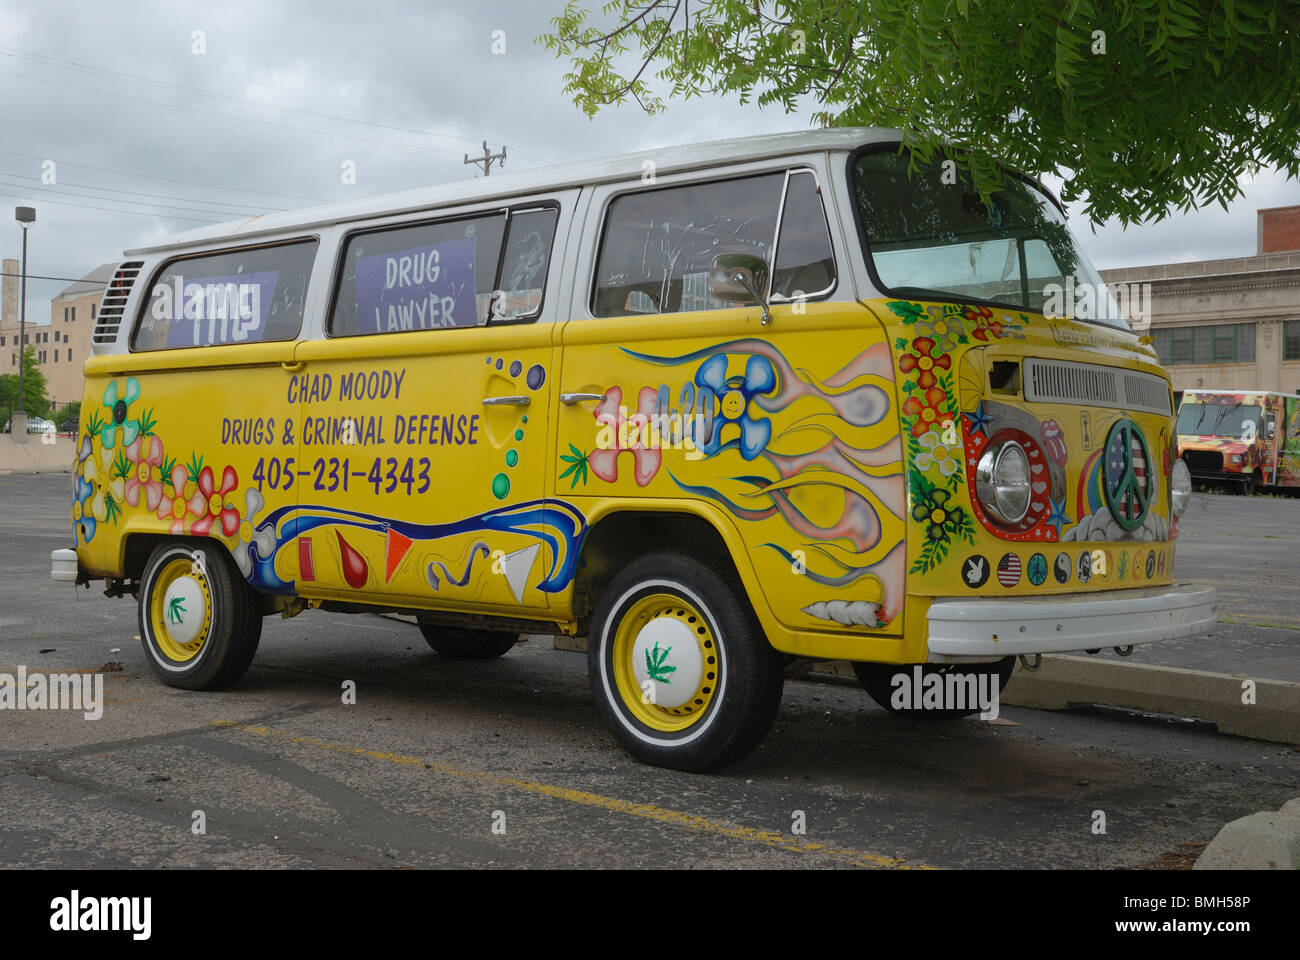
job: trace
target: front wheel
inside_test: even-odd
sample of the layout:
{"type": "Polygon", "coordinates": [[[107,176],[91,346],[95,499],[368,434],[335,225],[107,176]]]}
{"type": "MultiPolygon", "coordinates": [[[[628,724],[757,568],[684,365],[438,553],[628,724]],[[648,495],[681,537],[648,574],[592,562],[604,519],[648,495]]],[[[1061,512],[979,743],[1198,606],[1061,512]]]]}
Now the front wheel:
{"type": "Polygon", "coordinates": [[[981,712],[979,698],[982,692],[992,698],[995,684],[998,695],[1010,679],[1015,663],[1015,657],[1005,657],[993,663],[969,664],[938,664],[932,663],[895,665],[854,662],[852,666],[860,684],[880,707],[898,715],[932,719],[957,719],[981,712]]]}
{"type": "Polygon", "coordinates": [[[1251,496],[1255,493],[1259,483],[1259,478],[1258,474],[1252,473],[1243,477],[1241,482],[1240,491],[1243,496],[1251,496]]]}
{"type": "Polygon", "coordinates": [[[784,681],[783,659],[768,643],[734,574],[717,561],[668,549],[647,554],[624,567],[602,592],[591,621],[588,646],[589,677],[598,708],[617,740],[633,756],[644,763],[688,771],[707,771],[741,759],[759,744],[777,714],[784,681]]]}
{"type": "Polygon", "coordinates": [[[259,645],[262,620],[257,595],[240,576],[228,552],[221,545],[197,541],[171,541],[157,546],[146,565],[139,589],[140,638],[152,670],[169,686],[194,690],[216,690],[233,684],[247,671],[259,645]]]}

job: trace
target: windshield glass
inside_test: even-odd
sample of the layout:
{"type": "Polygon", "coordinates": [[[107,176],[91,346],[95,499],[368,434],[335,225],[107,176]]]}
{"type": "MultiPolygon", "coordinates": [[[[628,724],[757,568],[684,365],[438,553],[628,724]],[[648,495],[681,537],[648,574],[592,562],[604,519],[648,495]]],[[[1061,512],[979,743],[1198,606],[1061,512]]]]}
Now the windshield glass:
{"type": "Polygon", "coordinates": [[[854,163],[854,192],[872,265],[887,292],[899,297],[990,301],[1018,309],[1096,322],[1128,330],[1124,314],[1074,239],[1057,207],[1043,192],[1011,174],[987,206],[970,188],[952,182],[940,165],[908,175],[908,158],[891,149],[862,153],[854,163]]]}
{"type": "Polygon", "coordinates": [[[1261,406],[1255,405],[1185,402],[1180,407],[1176,423],[1176,434],[1186,436],[1206,436],[1242,438],[1248,433],[1253,437],[1261,414],[1261,406]]]}

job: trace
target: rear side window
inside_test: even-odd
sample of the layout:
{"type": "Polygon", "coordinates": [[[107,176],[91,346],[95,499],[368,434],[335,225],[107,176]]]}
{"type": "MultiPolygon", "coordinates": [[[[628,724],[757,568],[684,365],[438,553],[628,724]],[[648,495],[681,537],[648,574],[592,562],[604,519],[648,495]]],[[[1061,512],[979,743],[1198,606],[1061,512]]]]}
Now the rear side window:
{"type": "Polygon", "coordinates": [[[749,177],[657,189],[619,196],[609,206],[598,260],[592,308],[594,316],[605,317],[717,309],[735,306],[710,296],[707,277],[714,256],[741,253],[761,257],[770,267],[773,299],[786,300],[823,295],[833,289],[835,272],[825,214],[813,172],[796,170],[749,177]]]}
{"type": "Polygon", "coordinates": [[[331,334],[342,336],[450,328],[465,328],[534,317],[539,314],[558,212],[554,206],[509,211],[503,210],[454,219],[369,231],[351,236],[347,241],[330,323],[331,334]]]}
{"type": "Polygon", "coordinates": [[[156,275],[139,315],[131,343],[134,350],[156,350],[294,339],[301,327],[308,285],[318,245],[315,240],[241,249],[168,261],[156,275]]]}

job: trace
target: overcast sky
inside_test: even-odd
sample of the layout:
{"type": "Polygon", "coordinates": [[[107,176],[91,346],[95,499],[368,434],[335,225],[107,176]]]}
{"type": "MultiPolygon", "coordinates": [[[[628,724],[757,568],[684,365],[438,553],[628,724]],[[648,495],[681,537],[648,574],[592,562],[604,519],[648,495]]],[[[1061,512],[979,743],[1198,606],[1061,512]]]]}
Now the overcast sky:
{"type": "MultiPolygon", "coordinates": [[[[534,42],[564,0],[466,0],[460,3],[335,0],[225,0],[209,3],[0,0],[0,211],[0,255],[17,258],[21,236],[11,211],[19,203],[38,207],[38,220],[29,237],[29,274],[77,278],[128,249],[195,226],[255,213],[470,178],[463,154],[509,145],[505,171],[681,143],[809,127],[810,110],[792,115],[709,98],[672,103],[666,113],[648,119],[635,104],[606,110],[590,121],[561,93],[564,65],[534,42]],[[343,161],[356,162],[356,185],[342,184],[343,161]],[[505,54],[492,53],[497,30],[504,31],[505,54]],[[201,31],[205,52],[196,53],[195,31],[201,31]],[[43,184],[52,159],[56,184],[43,184]]],[[[1076,210],[1071,224],[1099,268],[1249,255],[1256,251],[1256,209],[1300,202],[1300,185],[1265,170],[1227,213],[1218,207],[1123,231],[1115,224],[1093,230],[1076,210]]],[[[48,323],[50,299],[67,281],[29,281],[28,318],[48,323]]]]}

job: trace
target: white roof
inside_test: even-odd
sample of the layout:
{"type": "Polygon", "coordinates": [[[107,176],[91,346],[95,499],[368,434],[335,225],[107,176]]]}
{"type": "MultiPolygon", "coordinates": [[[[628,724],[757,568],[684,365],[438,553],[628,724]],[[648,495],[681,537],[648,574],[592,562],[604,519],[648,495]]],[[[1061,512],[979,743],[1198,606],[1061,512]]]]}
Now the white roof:
{"type": "Polygon", "coordinates": [[[618,156],[536,168],[518,173],[503,174],[264,215],[208,226],[178,234],[160,244],[128,250],[127,257],[172,250],[178,247],[316,228],[353,220],[404,213],[450,205],[500,199],[641,176],[643,161],[653,160],[657,176],[721,164],[750,162],[774,157],[809,152],[854,150],[862,145],[900,140],[901,132],[885,128],[847,127],[756,136],[660,148],[618,156]]]}

